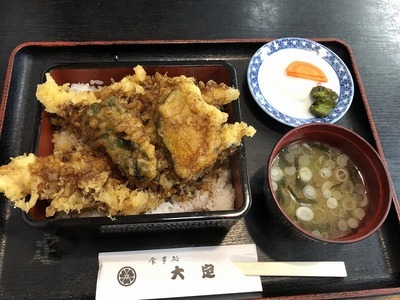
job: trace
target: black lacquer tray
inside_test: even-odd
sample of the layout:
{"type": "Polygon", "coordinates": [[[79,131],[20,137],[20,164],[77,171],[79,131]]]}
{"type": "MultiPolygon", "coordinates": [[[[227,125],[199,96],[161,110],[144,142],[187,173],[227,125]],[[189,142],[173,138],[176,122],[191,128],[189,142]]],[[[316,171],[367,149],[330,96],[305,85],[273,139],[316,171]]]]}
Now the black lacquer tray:
{"type": "MultiPolygon", "coordinates": [[[[241,91],[240,102],[242,120],[258,129],[255,137],[246,141],[247,169],[250,180],[252,205],[248,213],[228,230],[206,229],[163,231],[93,236],[83,230],[79,236],[60,235],[55,232],[32,228],[24,222],[20,211],[14,208],[6,201],[0,202],[0,299],[94,299],[98,267],[98,252],[253,243],[257,245],[259,261],[274,261],[343,260],[346,264],[348,278],[324,278],[262,277],[263,292],[259,297],[308,298],[326,299],[331,298],[349,298],[368,295],[380,295],[400,293],[400,238],[400,211],[396,194],[387,219],[381,228],[368,239],[348,245],[322,244],[302,239],[280,227],[268,210],[263,192],[263,174],[271,150],[280,137],[292,128],[281,124],[266,115],[253,100],[249,91],[246,78],[247,66],[251,57],[269,39],[255,40],[100,42],[76,43],[30,43],[21,45],[11,54],[0,112],[2,131],[0,142],[0,163],[8,162],[9,157],[32,151],[37,147],[32,141],[40,124],[40,112],[25,105],[25,101],[36,101],[35,96],[36,85],[42,81],[43,72],[56,64],[87,63],[134,62],[134,64],[151,60],[155,62],[182,61],[207,61],[224,60],[236,69],[238,86],[241,91]]],[[[315,39],[336,53],[349,67],[355,82],[354,100],[347,114],[337,123],[358,133],[368,141],[383,155],[368,103],[350,47],[340,40],[332,39],[315,39]]]]}

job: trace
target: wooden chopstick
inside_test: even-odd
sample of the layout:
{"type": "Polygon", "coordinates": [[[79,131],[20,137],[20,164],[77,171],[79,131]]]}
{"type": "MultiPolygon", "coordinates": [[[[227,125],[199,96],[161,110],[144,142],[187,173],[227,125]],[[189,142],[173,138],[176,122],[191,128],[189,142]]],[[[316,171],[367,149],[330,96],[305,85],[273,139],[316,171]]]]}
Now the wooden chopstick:
{"type": "Polygon", "coordinates": [[[249,262],[239,263],[234,263],[241,271],[243,273],[248,276],[293,276],[316,277],[347,277],[347,274],[344,262],[340,261],[326,261],[314,262],[308,261],[310,262],[257,262],[253,263],[249,262]]]}

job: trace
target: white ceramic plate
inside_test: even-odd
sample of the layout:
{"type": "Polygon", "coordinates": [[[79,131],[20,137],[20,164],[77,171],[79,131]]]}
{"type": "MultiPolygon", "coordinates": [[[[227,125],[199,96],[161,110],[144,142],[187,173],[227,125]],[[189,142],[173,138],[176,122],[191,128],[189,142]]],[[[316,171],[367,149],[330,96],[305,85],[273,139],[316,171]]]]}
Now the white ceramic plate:
{"type": "Polygon", "coordinates": [[[345,64],[334,52],[322,45],[313,41],[301,38],[282,38],[267,43],[258,50],[251,59],[247,72],[247,78],[250,91],[257,104],[271,117],[287,125],[294,127],[309,123],[335,123],[347,112],[352,102],[354,93],[354,83],[350,72],[345,64]],[[326,118],[316,118],[310,113],[309,108],[312,103],[309,95],[312,88],[318,84],[333,89],[339,96],[336,107],[326,118]],[[320,68],[328,78],[327,82],[319,83],[315,81],[286,75],[286,68],[292,61],[304,61],[312,64],[320,68]]]}

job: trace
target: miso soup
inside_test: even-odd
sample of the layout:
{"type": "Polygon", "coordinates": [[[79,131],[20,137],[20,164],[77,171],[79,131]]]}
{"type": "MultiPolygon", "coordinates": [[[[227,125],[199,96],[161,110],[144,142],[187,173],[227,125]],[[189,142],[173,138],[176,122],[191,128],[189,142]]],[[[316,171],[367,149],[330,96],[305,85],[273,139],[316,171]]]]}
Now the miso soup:
{"type": "Polygon", "coordinates": [[[368,193],[363,176],[358,168],[347,155],[336,148],[329,145],[313,141],[301,141],[289,145],[281,151],[273,161],[269,174],[272,182],[272,188],[282,208],[289,218],[305,230],[316,236],[326,239],[335,239],[344,236],[357,229],[363,221],[367,211],[369,202],[368,193]]]}

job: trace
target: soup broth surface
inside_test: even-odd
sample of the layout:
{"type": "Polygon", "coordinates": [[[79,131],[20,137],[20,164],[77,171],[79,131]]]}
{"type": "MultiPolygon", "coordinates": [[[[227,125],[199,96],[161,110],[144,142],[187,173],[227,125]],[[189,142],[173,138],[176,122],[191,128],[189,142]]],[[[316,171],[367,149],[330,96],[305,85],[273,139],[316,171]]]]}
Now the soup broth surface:
{"type": "Polygon", "coordinates": [[[336,239],[346,235],[357,229],[361,224],[366,214],[369,202],[367,190],[363,176],[358,168],[345,153],[332,146],[313,141],[301,141],[289,145],[280,152],[273,161],[269,174],[272,182],[272,188],[285,214],[303,229],[318,237],[326,239],[336,239]]]}

